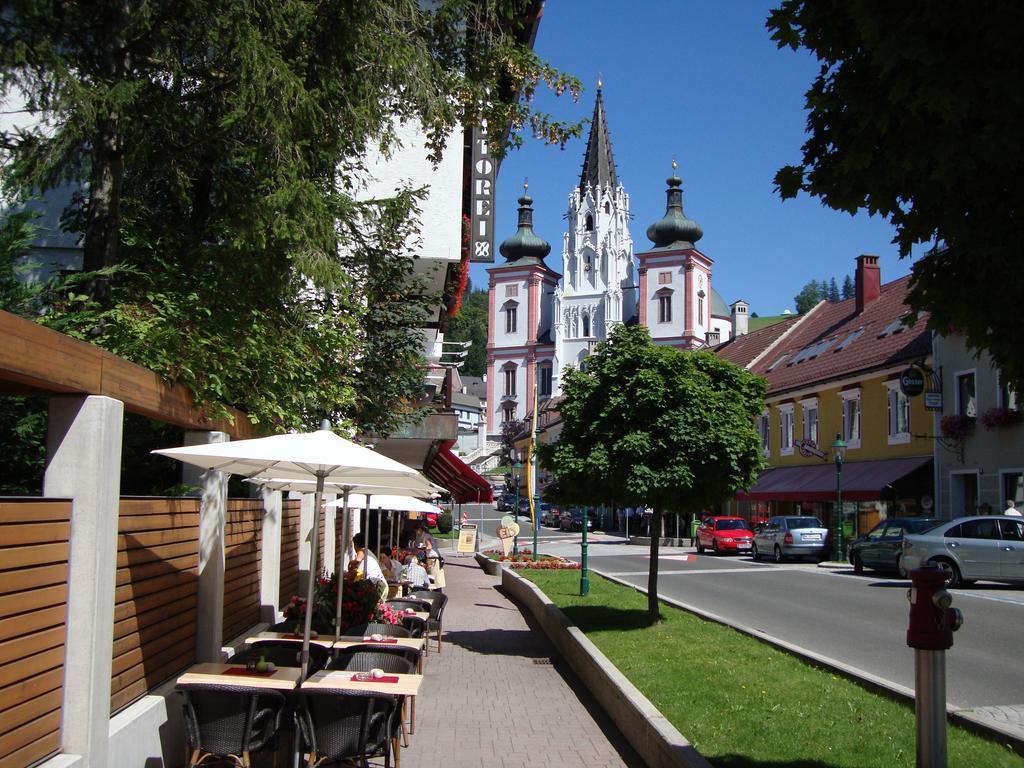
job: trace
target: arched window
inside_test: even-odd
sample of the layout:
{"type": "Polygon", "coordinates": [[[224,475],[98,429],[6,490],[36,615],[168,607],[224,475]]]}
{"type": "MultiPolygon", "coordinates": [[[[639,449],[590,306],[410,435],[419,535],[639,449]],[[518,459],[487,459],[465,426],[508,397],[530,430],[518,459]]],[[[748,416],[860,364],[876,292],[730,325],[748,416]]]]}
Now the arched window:
{"type": "Polygon", "coordinates": [[[505,314],[505,334],[515,334],[517,331],[517,315],[518,303],[514,301],[508,301],[502,306],[502,310],[505,314]]]}
{"type": "Polygon", "coordinates": [[[611,213],[610,212],[610,204],[606,201],[604,205],[604,212],[607,214],[611,213]]]}
{"type": "Polygon", "coordinates": [[[585,227],[586,231],[591,232],[594,228],[593,219],[592,214],[588,213],[585,218],[585,227]]]}
{"type": "Polygon", "coordinates": [[[582,319],[582,337],[588,337],[591,335],[590,330],[590,317],[588,313],[584,313],[582,319]]]}
{"type": "Polygon", "coordinates": [[[672,323],[672,291],[669,289],[660,289],[655,295],[658,305],[658,323],[672,323]]]}
{"type": "Polygon", "coordinates": [[[551,364],[543,364],[538,367],[539,389],[539,396],[544,397],[550,397],[552,393],[552,368],[551,364]]]}
{"type": "Polygon", "coordinates": [[[516,389],[517,369],[514,363],[508,363],[502,368],[503,382],[503,397],[515,397],[516,393],[516,389]]]}

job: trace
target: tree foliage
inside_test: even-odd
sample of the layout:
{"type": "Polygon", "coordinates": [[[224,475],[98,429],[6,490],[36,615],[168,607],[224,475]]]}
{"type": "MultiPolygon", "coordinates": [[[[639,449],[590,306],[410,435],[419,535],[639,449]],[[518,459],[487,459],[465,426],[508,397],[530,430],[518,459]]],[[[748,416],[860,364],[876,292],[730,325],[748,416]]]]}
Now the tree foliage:
{"type": "Polygon", "coordinates": [[[653,344],[646,328],[621,326],[587,358],[585,370],[570,370],[563,382],[564,399],[559,407],[564,425],[558,442],[541,448],[542,462],[555,474],[561,496],[581,503],[652,507],[650,574],[648,588],[650,622],[658,621],[657,561],[662,515],[666,510],[691,513],[718,503],[753,482],[763,465],[760,440],[753,422],[764,409],[765,381],[709,352],[688,352],[653,344]]]}
{"type": "Polygon", "coordinates": [[[463,375],[474,376],[483,376],[486,371],[486,355],[488,316],[488,292],[482,289],[474,290],[471,284],[467,288],[466,293],[459,311],[449,322],[445,335],[445,341],[472,342],[460,371],[463,375]]]}
{"type": "Polygon", "coordinates": [[[779,47],[806,48],[822,65],[806,96],[808,134],[799,163],[780,169],[774,180],[783,198],[807,191],[834,209],[883,215],[894,222],[899,253],[906,258],[915,244],[938,244],[913,265],[909,302],[914,312],[929,312],[929,326],[938,331],[963,330],[969,347],[989,351],[1019,392],[1024,385],[1024,350],[1019,343],[1017,296],[1004,283],[1019,267],[1019,244],[1024,226],[1024,191],[1019,183],[1024,164],[1024,141],[1018,119],[1024,111],[1024,91],[1018,86],[1024,71],[1024,8],[1010,0],[996,0],[967,15],[955,3],[889,4],[856,0],[784,0],[766,23],[779,47]]]}
{"type": "Polygon", "coordinates": [[[367,152],[392,152],[402,122],[420,124],[433,160],[462,125],[513,126],[508,143],[517,144],[526,130],[558,143],[580,130],[557,122],[513,95],[520,85],[527,96],[543,84],[575,95],[579,85],[538,59],[515,35],[532,5],[524,0],[446,0],[428,5],[411,0],[276,0],[269,2],[190,0],[9,0],[0,19],[0,83],[5,97],[23,96],[37,124],[4,135],[8,189],[25,196],[71,181],[83,190],[65,214],[66,228],[83,236],[85,277],[44,318],[48,324],[91,341],[193,388],[201,402],[234,404],[265,424],[283,427],[313,426],[325,415],[383,434],[410,416],[421,380],[416,329],[438,305],[411,276],[421,190],[403,189],[393,200],[361,200],[367,152]]]}

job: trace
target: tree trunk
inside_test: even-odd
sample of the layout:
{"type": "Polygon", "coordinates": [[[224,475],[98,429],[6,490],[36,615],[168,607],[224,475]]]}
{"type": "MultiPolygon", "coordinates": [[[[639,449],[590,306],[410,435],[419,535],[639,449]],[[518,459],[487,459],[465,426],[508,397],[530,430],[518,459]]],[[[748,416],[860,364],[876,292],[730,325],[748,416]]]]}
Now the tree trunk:
{"type": "Polygon", "coordinates": [[[659,623],[661,619],[659,608],[658,591],[657,587],[659,563],[658,559],[660,546],[662,513],[660,508],[654,508],[650,524],[650,554],[648,588],[648,621],[650,626],[659,623]]]}
{"type": "MultiPolygon", "coordinates": [[[[98,120],[91,149],[88,200],[83,248],[83,271],[91,272],[116,264],[119,257],[119,236],[121,192],[123,177],[123,155],[120,116],[115,108],[110,108],[106,115],[98,120]]],[[[129,16],[128,2],[119,0],[108,4],[100,13],[103,20],[103,49],[100,53],[102,74],[109,88],[126,78],[128,70],[128,55],[126,49],[126,35],[129,16]]],[[[106,277],[93,280],[89,290],[94,299],[101,300],[106,297],[109,287],[106,277]]]]}

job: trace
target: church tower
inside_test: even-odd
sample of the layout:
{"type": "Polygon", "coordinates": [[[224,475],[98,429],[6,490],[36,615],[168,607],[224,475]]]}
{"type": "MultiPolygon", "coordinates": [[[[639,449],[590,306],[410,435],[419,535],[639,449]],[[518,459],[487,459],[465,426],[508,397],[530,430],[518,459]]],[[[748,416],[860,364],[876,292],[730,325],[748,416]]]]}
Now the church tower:
{"type": "Polygon", "coordinates": [[[561,369],[567,365],[578,366],[598,341],[606,338],[615,324],[628,321],[636,314],[633,284],[633,245],[629,230],[629,198],[618,180],[599,80],[590,131],[579,182],[568,196],[567,231],[563,237],[563,282],[554,293],[555,391],[560,389],[561,369]]]}
{"type": "Polygon", "coordinates": [[[503,422],[523,419],[533,410],[535,399],[544,400],[552,395],[554,345],[551,339],[552,316],[551,303],[547,298],[554,290],[560,276],[546,265],[544,260],[551,250],[550,244],[533,232],[533,202],[524,184],[524,193],[519,199],[517,232],[502,242],[499,251],[507,263],[489,269],[488,344],[487,349],[487,429],[490,434],[501,432],[503,422]]]}

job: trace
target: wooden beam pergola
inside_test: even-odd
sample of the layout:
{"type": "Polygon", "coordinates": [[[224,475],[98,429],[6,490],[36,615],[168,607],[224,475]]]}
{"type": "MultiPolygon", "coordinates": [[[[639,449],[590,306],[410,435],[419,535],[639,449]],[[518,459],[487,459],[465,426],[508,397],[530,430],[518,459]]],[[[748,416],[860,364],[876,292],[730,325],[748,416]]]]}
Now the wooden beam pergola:
{"type": "Polygon", "coordinates": [[[11,394],[53,395],[58,394],[102,395],[122,401],[127,411],[192,430],[224,431],[234,439],[244,439],[256,436],[256,432],[247,415],[236,409],[228,409],[232,419],[210,420],[196,407],[192,393],[182,385],[168,385],[156,373],[93,345],[75,339],[7,312],[0,311],[0,392],[11,394]]]}

